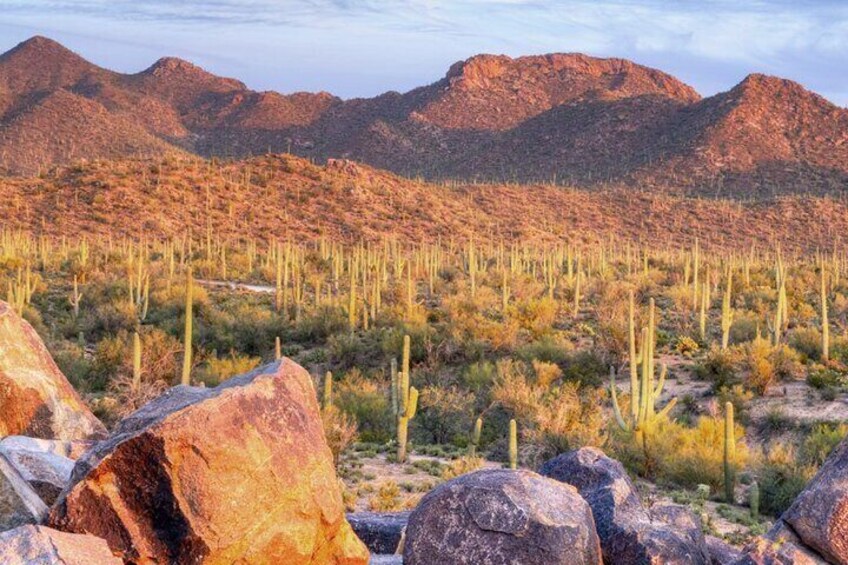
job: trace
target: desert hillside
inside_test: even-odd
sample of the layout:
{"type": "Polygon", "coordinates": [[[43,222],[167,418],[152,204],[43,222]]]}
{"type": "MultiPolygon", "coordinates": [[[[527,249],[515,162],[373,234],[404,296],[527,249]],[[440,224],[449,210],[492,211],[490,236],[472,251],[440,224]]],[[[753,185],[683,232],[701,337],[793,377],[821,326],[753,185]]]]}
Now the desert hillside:
{"type": "Polygon", "coordinates": [[[753,74],[729,91],[706,98],[668,74],[621,59],[599,59],[580,54],[557,54],[514,58],[482,54],[454,64],[440,81],[403,93],[391,92],[369,99],[344,100],[327,93],[254,92],[235,79],[217,77],[186,61],[165,57],[139,73],[126,75],[100,68],[48,38],[34,37],[0,56],[0,167],[13,173],[29,175],[81,159],[158,156],[186,152],[202,156],[241,157],[284,151],[322,162],[330,158],[348,158],[411,177],[593,186],[616,185],[714,197],[762,198],[782,194],[842,193],[848,184],[848,111],[790,81],[753,74]]]}

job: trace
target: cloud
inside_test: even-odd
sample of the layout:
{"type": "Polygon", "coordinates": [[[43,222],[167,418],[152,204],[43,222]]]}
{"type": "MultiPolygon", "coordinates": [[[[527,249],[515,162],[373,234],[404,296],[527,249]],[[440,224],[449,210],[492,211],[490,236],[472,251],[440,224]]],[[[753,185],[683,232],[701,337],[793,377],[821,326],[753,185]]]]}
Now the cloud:
{"type": "Polygon", "coordinates": [[[678,75],[707,94],[730,87],[749,72],[764,72],[788,77],[825,92],[842,104],[848,103],[848,4],[834,0],[757,0],[745,2],[722,0],[342,0],[9,0],[0,0],[0,25],[20,32],[45,32],[72,41],[84,55],[97,60],[98,53],[86,53],[86,45],[102,46],[105,40],[117,47],[104,58],[121,69],[156,50],[186,56],[265,88],[310,88],[318,86],[346,95],[370,95],[388,89],[404,89],[437,79],[453,61],[481,52],[500,52],[513,55],[558,51],[580,51],[595,55],[631,58],[678,75]]]}

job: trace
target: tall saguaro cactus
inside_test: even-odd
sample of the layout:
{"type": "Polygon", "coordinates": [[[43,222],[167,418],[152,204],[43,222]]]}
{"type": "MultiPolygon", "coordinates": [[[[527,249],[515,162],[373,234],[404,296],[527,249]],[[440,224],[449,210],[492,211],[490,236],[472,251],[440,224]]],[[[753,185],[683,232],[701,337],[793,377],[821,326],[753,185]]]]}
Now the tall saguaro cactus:
{"type": "Polygon", "coordinates": [[[824,261],[822,261],[821,268],[821,295],[820,293],[821,309],[822,339],[822,353],[821,358],[823,362],[827,363],[829,360],[829,322],[827,296],[826,269],[825,268],[824,261]]]}
{"type": "Polygon", "coordinates": [[[725,406],[725,430],[724,453],[724,468],[725,498],[727,503],[733,503],[734,499],[735,483],[735,440],[734,408],[732,402],[727,402],[725,406]]]}
{"type": "Polygon", "coordinates": [[[400,389],[398,394],[400,406],[399,411],[397,431],[397,437],[398,449],[397,458],[400,463],[405,462],[407,457],[408,433],[408,429],[409,421],[413,419],[416,415],[419,392],[416,388],[410,386],[410,376],[409,372],[410,360],[411,341],[409,336],[405,334],[403,342],[402,367],[399,378],[399,385],[400,389]]]}
{"type": "Polygon", "coordinates": [[[192,365],[192,344],[193,322],[193,277],[191,267],[187,268],[186,283],[185,325],[184,336],[184,351],[181,381],[182,385],[189,385],[192,365]]]}
{"type": "Polygon", "coordinates": [[[517,424],[515,419],[511,419],[509,425],[509,462],[510,468],[514,470],[517,469],[518,461],[517,425],[517,424]]]}
{"type": "Polygon", "coordinates": [[[659,380],[655,387],[655,361],[654,357],[656,341],[655,332],[655,305],[653,299],[649,303],[649,325],[641,330],[641,341],[638,356],[636,352],[633,296],[631,292],[629,319],[631,400],[629,413],[625,419],[618,400],[614,367],[610,369],[611,393],[615,419],[619,427],[626,432],[634,432],[647,448],[646,428],[652,421],[666,417],[678,400],[673,398],[657,413],[656,402],[662,392],[666,380],[667,369],[665,365],[661,367],[659,380]]]}

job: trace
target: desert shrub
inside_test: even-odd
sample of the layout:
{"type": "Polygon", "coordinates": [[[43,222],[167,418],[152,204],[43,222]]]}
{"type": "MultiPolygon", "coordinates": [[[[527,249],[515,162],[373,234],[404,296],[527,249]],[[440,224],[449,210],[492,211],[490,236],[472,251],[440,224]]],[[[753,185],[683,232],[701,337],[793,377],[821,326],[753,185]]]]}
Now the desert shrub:
{"type": "Polygon", "coordinates": [[[347,313],[341,308],[326,305],[315,311],[308,310],[296,327],[296,337],[300,342],[319,343],[336,334],[344,332],[348,327],[347,313]]]}
{"type": "Polygon", "coordinates": [[[843,377],[841,373],[832,369],[823,367],[815,367],[810,370],[807,376],[807,383],[812,387],[819,390],[828,389],[835,389],[841,386],[843,382],[843,377]]]}
{"type": "Polygon", "coordinates": [[[738,344],[751,341],[756,338],[759,327],[759,320],[753,316],[742,314],[736,314],[732,323],[729,335],[729,342],[732,344],[738,344]]]}
{"type": "Polygon", "coordinates": [[[821,466],[834,449],[843,441],[848,433],[848,425],[844,424],[819,424],[814,427],[810,433],[804,440],[802,444],[800,455],[803,462],[810,465],[821,466]]]}
{"type": "Polygon", "coordinates": [[[759,469],[760,507],[764,513],[777,516],[787,509],[817,471],[815,466],[803,463],[796,458],[796,453],[794,449],[782,443],[776,443],[768,450],[759,469]]]}
{"type": "Polygon", "coordinates": [[[528,362],[535,360],[559,364],[564,364],[569,357],[572,347],[568,341],[561,339],[554,335],[548,335],[527,344],[519,349],[518,356],[522,359],[528,362]]]}
{"type": "Polygon", "coordinates": [[[724,407],[728,401],[733,405],[736,420],[743,424],[747,424],[749,417],[749,404],[753,397],[753,392],[746,390],[742,385],[735,385],[732,387],[722,387],[717,394],[718,406],[721,407],[721,413],[724,414],[724,407]]]}
{"type": "MultiPolygon", "coordinates": [[[[716,492],[723,486],[724,428],[724,419],[720,417],[701,416],[694,427],[689,427],[673,421],[658,421],[648,429],[648,454],[651,460],[650,470],[655,480],[694,489],[700,484],[707,484],[716,492]]],[[[612,444],[614,453],[632,471],[643,475],[646,471],[644,446],[634,440],[633,434],[616,431],[612,444]]],[[[737,423],[735,433],[737,440],[735,464],[737,470],[743,469],[749,460],[749,453],[742,439],[744,435],[744,428],[737,423]]]]}
{"type": "Polygon", "coordinates": [[[468,455],[451,461],[442,471],[441,478],[445,480],[449,480],[457,477],[477,470],[483,467],[484,460],[480,457],[472,456],[468,455]]]}
{"type": "Polygon", "coordinates": [[[494,363],[487,361],[481,361],[469,365],[463,374],[463,383],[471,390],[476,392],[482,390],[488,390],[494,382],[497,376],[497,369],[494,363]]]}
{"type": "Polygon", "coordinates": [[[601,408],[604,391],[580,386],[576,383],[568,382],[556,387],[544,388],[533,383],[522,364],[506,360],[498,363],[499,377],[492,391],[493,402],[507,410],[517,421],[519,426],[521,456],[526,463],[534,467],[549,458],[566,451],[588,445],[600,446],[606,442],[605,431],[606,422],[601,408]]]}
{"type": "Polygon", "coordinates": [[[251,357],[231,351],[228,356],[221,358],[214,355],[208,358],[199,379],[209,385],[214,386],[231,377],[246,373],[258,367],[261,361],[258,357],[251,357]]]}
{"type": "Polygon", "coordinates": [[[509,317],[517,322],[518,327],[529,332],[532,337],[538,338],[551,332],[555,321],[558,308],[557,302],[548,298],[532,299],[518,301],[508,309],[508,313],[509,317]]]}
{"type": "Polygon", "coordinates": [[[606,382],[609,372],[609,363],[595,350],[581,350],[569,356],[564,365],[563,376],[564,380],[590,386],[596,387],[606,382]]]}
{"type": "Polygon", "coordinates": [[[334,464],[338,467],[341,454],[357,440],[357,427],[355,421],[348,415],[344,413],[335,406],[329,406],[322,410],[321,415],[326,441],[332,453],[334,464]]]}
{"type": "Polygon", "coordinates": [[[548,388],[563,376],[563,371],[557,364],[536,360],[531,362],[535,376],[535,383],[542,388],[548,388]]]}
{"type": "Polygon", "coordinates": [[[817,329],[810,327],[805,328],[798,328],[792,331],[788,337],[788,342],[791,347],[801,355],[801,360],[820,360],[822,353],[822,339],[821,334],[817,329]]]}
{"type": "Polygon", "coordinates": [[[699,351],[699,345],[694,339],[688,336],[679,336],[676,341],[675,348],[678,354],[690,357],[699,351]]]}
{"type": "Polygon", "coordinates": [[[465,443],[472,425],[475,397],[473,393],[461,390],[456,387],[439,387],[429,386],[422,389],[419,404],[419,414],[415,417],[415,422],[419,430],[428,434],[428,439],[435,443],[465,443]]]}
{"type": "Polygon", "coordinates": [[[356,423],[359,435],[363,441],[369,442],[384,443],[390,440],[394,434],[394,418],[385,386],[381,385],[377,380],[367,378],[357,369],[353,369],[334,385],[334,403],[343,413],[353,418],[356,423]]]}
{"type": "Polygon", "coordinates": [[[738,375],[736,368],[736,356],[732,350],[723,350],[715,347],[710,349],[701,361],[695,367],[695,371],[698,378],[711,382],[714,390],[718,391],[724,388],[731,388],[735,385],[741,383],[741,379],[738,375]]]}

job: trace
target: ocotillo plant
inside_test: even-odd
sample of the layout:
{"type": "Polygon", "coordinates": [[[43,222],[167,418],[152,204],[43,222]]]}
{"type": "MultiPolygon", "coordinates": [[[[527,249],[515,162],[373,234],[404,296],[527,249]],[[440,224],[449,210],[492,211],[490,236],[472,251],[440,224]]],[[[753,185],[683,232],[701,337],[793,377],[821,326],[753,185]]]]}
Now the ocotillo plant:
{"type": "Polygon", "coordinates": [[[189,385],[192,365],[192,344],[193,322],[193,278],[190,266],[187,270],[186,279],[185,327],[184,334],[184,351],[181,381],[182,385],[189,385]]]}
{"type": "Polygon", "coordinates": [[[482,429],[482,424],[483,422],[481,417],[478,417],[475,422],[472,434],[471,442],[469,446],[469,455],[473,457],[476,456],[479,446],[482,429]]]}
{"type": "Polygon", "coordinates": [[[518,453],[517,430],[517,424],[515,419],[511,419],[509,425],[509,462],[510,468],[514,470],[517,469],[518,461],[518,453]]]}
{"type": "Polygon", "coordinates": [[[732,402],[727,402],[725,406],[725,430],[724,453],[724,468],[725,498],[727,503],[733,503],[734,499],[735,483],[735,470],[734,466],[735,460],[735,440],[734,417],[734,408],[732,402]]]}

